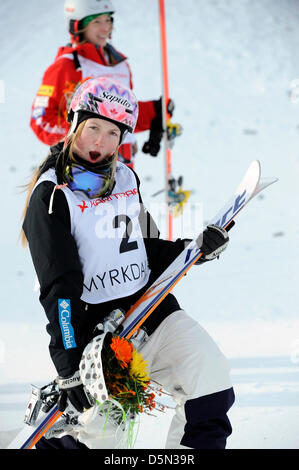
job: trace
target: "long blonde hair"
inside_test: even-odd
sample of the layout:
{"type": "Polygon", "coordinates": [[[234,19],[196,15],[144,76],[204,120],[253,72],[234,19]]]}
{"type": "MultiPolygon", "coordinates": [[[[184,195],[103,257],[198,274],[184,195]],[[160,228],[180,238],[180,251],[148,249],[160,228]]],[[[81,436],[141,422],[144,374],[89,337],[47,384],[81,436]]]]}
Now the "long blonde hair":
{"type": "MultiPolygon", "coordinates": [[[[28,208],[31,195],[36,184],[39,178],[43,172],[42,170],[52,153],[49,153],[38,168],[34,172],[29,183],[22,186],[27,193],[21,219],[23,224],[25,218],[27,213],[28,208]]],[[[87,120],[85,120],[79,124],[75,132],[65,140],[63,151],[68,147],[68,160],[76,161],[74,154],[74,145],[77,139],[81,136],[82,132],[87,120]]],[[[112,172],[111,177],[111,182],[109,188],[111,190],[113,186],[115,176],[119,146],[117,146],[114,155],[112,172]]],[[[29,245],[25,233],[22,227],[20,234],[21,245],[25,248],[29,245]]]]}

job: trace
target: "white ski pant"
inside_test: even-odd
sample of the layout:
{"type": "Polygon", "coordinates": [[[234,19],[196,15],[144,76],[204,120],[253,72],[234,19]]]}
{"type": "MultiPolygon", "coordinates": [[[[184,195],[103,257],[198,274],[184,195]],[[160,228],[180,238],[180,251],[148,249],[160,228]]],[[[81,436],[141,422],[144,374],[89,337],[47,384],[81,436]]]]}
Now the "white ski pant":
{"type": "MultiPolygon", "coordinates": [[[[161,384],[163,389],[171,394],[177,404],[174,416],[171,423],[167,438],[166,447],[171,449],[186,448],[180,444],[186,423],[185,405],[186,401],[203,397],[230,389],[232,385],[229,373],[229,365],[226,359],[216,344],[209,335],[197,322],[187,315],[184,311],[180,310],[171,314],[164,320],[150,337],[147,342],[142,345],[139,350],[148,364],[151,378],[161,384]]],[[[117,446],[115,434],[115,429],[111,429],[110,438],[108,426],[105,430],[105,440],[99,438],[100,417],[94,420],[94,411],[90,410],[90,418],[86,423],[84,430],[79,433],[78,439],[90,448],[113,448],[117,446]]],[[[88,417],[88,412],[84,413],[88,417]]]]}

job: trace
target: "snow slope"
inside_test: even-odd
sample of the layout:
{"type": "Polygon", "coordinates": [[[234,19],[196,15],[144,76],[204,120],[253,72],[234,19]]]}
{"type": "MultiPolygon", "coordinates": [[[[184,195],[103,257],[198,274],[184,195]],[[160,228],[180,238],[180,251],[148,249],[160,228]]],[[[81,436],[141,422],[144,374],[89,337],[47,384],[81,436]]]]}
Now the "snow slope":
{"type": "MultiPolygon", "coordinates": [[[[220,260],[191,271],[175,290],[182,306],[207,329],[230,360],[237,400],[230,413],[234,431],[228,443],[228,448],[299,448],[298,428],[299,414],[299,332],[297,272],[299,225],[297,216],[299,197],[298,187],[299,165],[298,139],[299,109],[292,84],[299,76],[297,58],[299,9],[296,0],[186,0],[166,0],[170,93],[176,104],[174,120],[183,124],[184,132],[173,149],[173,176],[184,175],[184,186],[194,190],[184,216],[175,222],[175,235],[190,236],[197,232],[202,220],[208,220],[232,193],[252,160],[260,159],[264,176],[277,176],[279,181],[248,206],[232,232],[230,246],[220,260]]],[[[1,248],[0,386],[0,447],[5,447],[22,423],[30,383],[45,384],[55,373],[47,352],[48,337],[45,331],[46,320],[33,289],[34,274],[28,252],[23,250],[17,240],[24,197],[19,187],[27,182],[32,169],[44,158],[48,148],[36,139],[28,125],[31,104],[44,70],[53,60],[59,46],[68,40],[62,15],[63,0],[19,2],[18,9],[7,0],[0,2],[1,39],[0,106],[0,133],[2,157],[1,186],[4,195],[1,200],[2,221],[1,248]]],[[[133,71],[134,89],[140,99],[159,98],[161,91],[158,8],[156,0],[112,0],[117,8],[113,44],[128,56],[133,71]]],[[[163,234],[166,223],[159,214],[164,195],[152,199],[151,195],[163,187],[164,177],[163,153],[153,159],[139,151],[135,167],[142,181],[145,202],[156,217],[163,234]]],[[[172,411],[158,418],[143,417],[136,448],[162,448],[172,411]]],[[[144,132],[138,139],[140,149],[147,136],[144,132]]]]}

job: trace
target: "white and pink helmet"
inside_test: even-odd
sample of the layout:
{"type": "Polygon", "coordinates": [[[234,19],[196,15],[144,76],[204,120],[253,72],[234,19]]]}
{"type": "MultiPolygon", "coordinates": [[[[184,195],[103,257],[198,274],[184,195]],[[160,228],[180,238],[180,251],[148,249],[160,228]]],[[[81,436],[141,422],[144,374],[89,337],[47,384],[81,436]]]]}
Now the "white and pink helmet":
{"type": "Polygon", "coordinates": [[[69,135],[76,129],[80,113],[85,112],[93,114],[116,123],[123,127],[129,132],[133,133],[135,128],[138,116],[138,102],[133,92],[121,83],[106,77],[99,77],[86,80],[75,92],[69,107],[68,114],[68,121],[72,123],[69,135]]]}

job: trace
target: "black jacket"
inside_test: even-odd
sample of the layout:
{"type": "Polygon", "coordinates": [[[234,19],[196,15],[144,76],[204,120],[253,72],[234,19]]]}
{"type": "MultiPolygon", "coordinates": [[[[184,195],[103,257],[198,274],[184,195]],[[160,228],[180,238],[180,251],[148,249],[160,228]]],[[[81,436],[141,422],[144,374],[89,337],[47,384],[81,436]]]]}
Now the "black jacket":
{"type": "MultiPolygon", "coordinates": [[[[67,376],[75,372],[78,368],[83,349],[91,338],[94,327],[115,308],[121,308],[127,311],[150,285],[176,257],[185,248],[184,240],[179,239],[174,242],[160,239],[158,230],[153,220],[147,211],[142,207],[140,218],[140,224],[144,232],[144,240],[151,272],[150,279],[145,287],[133,295],[119,299],[95,305],[87,304],[81,300],[83,288],[83,275],[77,249],[76,243],[71,233],[69,208],[63,191],[56,190],[53,205],[53,213],[49,216],[48,211],[50,199],[55,184],[47,181],[39,184],[32,194],[23,226],[24,231],[27,238],[34,266],[40,285],[40,300],[48,319],[47,330],[51,338],[49,347],[51,356],[59,376],[67,376]],[[58,299],[71,299],[72,324],[76,341],[76,347],[71,349],[64,348],[58,314],[58,299]],[[150,230],[151,237],[147,237],[146,231],[150,230]]],[[[167,316],[180,308],[176,298],[170,293],[159,305],[145,322],[148,334],[152,333],[167,316]]],[[[59,182],[61,179],[59,161],[62,149],[62,143],[51,148],[51,154],[39,172],[41,173],[56,165],[56,172],[59,182]]],[[[139,180],[135,173],[139,189],[139,180]]]]}

